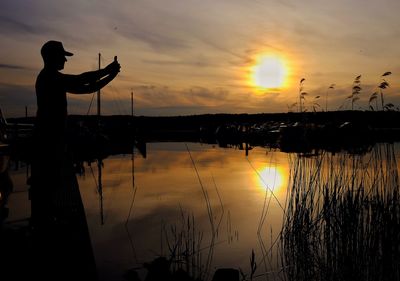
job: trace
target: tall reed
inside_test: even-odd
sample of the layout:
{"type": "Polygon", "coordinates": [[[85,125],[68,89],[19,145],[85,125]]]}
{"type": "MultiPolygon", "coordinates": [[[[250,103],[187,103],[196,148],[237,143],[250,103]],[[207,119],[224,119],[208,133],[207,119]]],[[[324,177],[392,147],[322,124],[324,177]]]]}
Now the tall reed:
{"type": "Polygon", "coordinates": [[[169,229],[164,225],[164,232],[165,237],[161,237],[165,240],[168,248],[170,267],[171,272],[176,272],[179,270],[184,270],[188,275],[196,278],[202,281],[205,275],[209,274],[209,270],[204,263],[202,254],[203,240],[203,232],[196,229],[195,219],[193,215],[185,215],[182,209],[181,211],[181,223],[179,227],[177,224],[171,225],[169,229]]]}
{"type": "Polygon", "coordinates": [[[400,204],[398,171],[393,144],[379,144],[372,148],[370,152],[364,155],[324,153],[312,158],[294,156],[290,158],[291,176],[287,199],[287,205],[281,235],[281,260],[285,268],[284,279],[291,280],[400,280],[400,204]]]}

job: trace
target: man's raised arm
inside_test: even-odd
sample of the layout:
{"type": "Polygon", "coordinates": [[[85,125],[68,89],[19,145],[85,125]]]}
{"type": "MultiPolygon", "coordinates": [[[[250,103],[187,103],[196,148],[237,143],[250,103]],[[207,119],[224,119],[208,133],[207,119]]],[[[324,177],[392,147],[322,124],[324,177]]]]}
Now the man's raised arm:
{"type": "Polygon", "coordinates": [[[114,79],[120,70],[120,65],[115,57],[113,62],[108,65],[104,68],[99,70],[86,72],[78,75],[63,74],[64,83],[67,92],[77,94],[86,94],[95,92],[102,88],[114,79]]]}

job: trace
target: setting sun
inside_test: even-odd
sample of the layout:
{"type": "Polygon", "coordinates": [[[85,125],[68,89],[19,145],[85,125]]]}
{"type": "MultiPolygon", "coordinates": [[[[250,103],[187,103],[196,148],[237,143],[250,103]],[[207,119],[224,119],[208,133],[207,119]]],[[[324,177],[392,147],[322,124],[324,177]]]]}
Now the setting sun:
{"type": "Polygon", "coordinates": [[[264,89],[275,89],[284,86],[287,75],[287,68],[284,63],[282,59],[276,56],[264,56],[259,58],[256,64],[252,70],[252,83],[257,87],[264,89]]]}

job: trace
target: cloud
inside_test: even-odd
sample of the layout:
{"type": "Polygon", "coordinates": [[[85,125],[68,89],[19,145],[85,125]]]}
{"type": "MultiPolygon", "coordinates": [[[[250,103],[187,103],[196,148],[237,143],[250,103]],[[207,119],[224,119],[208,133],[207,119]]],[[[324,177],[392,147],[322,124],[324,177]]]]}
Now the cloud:
{"type": "Polygon", "coordinates": [[[212,60],[203,55],[198,55],[197,57],[184,60],[180,59],[172,60],[142,59],[141,62],[152,65],[161,66],[187,66],[192,67],[190,66],[197,67],[217,67],[221,65],[216,62],[217,61],[212,61],[212,60]]]}
{"type": "Polygon", "coordinates": [[[269,92],[262,95],[255,95],[245,91],[233,92],[223,88],[192,87],[187,89],[174,89],[166,86],[148,85],[133,87],[135,104],[135,112],[139,115],[164,116],[169,115],[187,115],[213,113],[243,113],[278,112],[287,109],[282,104],[282,98],[280,93],[276,92],[269,92]]]}
{"type": "Polygon", "coordinates": [[[132,40],[138,40],[143,42],[150,46],[153,50],[178,49],[186,49],[190,46],[183,40],[169,36],[165,34],[159,33],[153,30],[146,29],[142,30],[133,24],[132,26],[128,26],[117,29],[119,30],[116,32],[123,36],[132,40]]]}
{"type": "Polygon", "coordinates": [[[0,7],[0,33],[8,36],[15,37],[29,36],[29,40],[33,36],[40,36],[48,33],[56,29],[54,23],[49,23],[46,19],[43,12],[40,12],[41,2],[37,2],[18,0],[3,0],[0,7]]]}
{"type": "Polygon", "coordinates": [[[20,33],[27,34],[38,33],[38,30],[32,26],[16,19],[13,19],[2,16],[0,16],[0,32],[4,34],[14,33],[16,34],[20,33]]]}
{"type": "Polygon", "coordinates": [[[148,107],[156,104],[159,107],[182,105],[189,106],[217,106],[225,102],[228,97],[229,99],[229,94],[226,90],[220,89],[211,90],[204,87],[194,87],[182,90],[180,89],[175,89],[165,86],[148,85],[150,86],[140,86],[134,88],[135,98],[137,101],[138,105],[148,107]]]}
{"type": "Polygon", "coordinates": [[[24,66],[19,65],[5,64],[0,63],[0,68],[6,69],[17,70],[32,70],[31,68],[24,66]]]}
{"type": "MultiPolygon", "coordinates": [[[[115,27],[113,32],[129,40],[131,44],[136,44],[141,43],[148,47],[154,51],[167,52],[190,49],[190,44],[188,39],[180,33],[183,26],[191,23],[181,22],[179,14],[171,15],[171,12],[168,8],[169,4],[165,9],[153,1],[139,2],[124,1],[117,7],[110,7],[115,18],[113,22],[115,27]]],[[[109,17],[107,20],[112,21],[109,17]]]]}

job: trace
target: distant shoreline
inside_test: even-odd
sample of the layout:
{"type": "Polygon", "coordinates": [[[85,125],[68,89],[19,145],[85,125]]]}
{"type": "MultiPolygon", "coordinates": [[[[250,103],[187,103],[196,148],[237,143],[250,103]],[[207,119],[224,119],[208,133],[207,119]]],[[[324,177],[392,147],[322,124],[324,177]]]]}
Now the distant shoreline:
{"type": "MultiPolygon", "coordinates": [[[[125,130],[128,128],[134,128],[139,131],[152,134],[156,132],[165,132],[169,131],[180,132],[197,131],[201,129],[214,130],[220,126],[230,124],[251,126],[274,122],[281,123],[292,124],[296,122],[308,124],[321,125],[325,125],[329,124],[337,126],[346,122],[380,129],[385,128],[400,128],[400,112],[394,111],[330,111],[332,112],[278,113],[240,114],[208,114],[194,115],[172,116],[140,116],[120,115],[107,115],[98,117],[94,115],[70,115],[68,118],[70,126],[79,123],[83,123],[90,127],[98,124],[98,119],[105,126],[114,130],[125,130]]],[[[19,117],[6,119],[10,123],[20,123],[35,124],[35,117],[19,117]]]]}
{"type": "MultiPolygon", "coordinates": [[[[156,117],[144,116],[116,115],[98,117],[93,115],[70,115],[68,119],[68,137],[70,145],[80,153],[95,155],[99,151],[109,154],[125,153],[131,150],[133,145],[140,147],[147,143],[156,142],[198,142],[216,144],[221,146],[240,145],[246,144],[246,147],[260,146],[280,149],[284,152],[292,152],[311,153],[315,150],[325,150],[335,152],[343,150],[359,152],[365,151],[375,144],[385,142],[400,142],[400,112],[394,111],[337,111],[331,112],[283,113],[237,114],[206,114],[200,115],[156,117]]],[[[8,118],[9,127],[13,129],[13,123],[26,124],[34,124],[35,117],[8,118]]],[[[20,149],[30,150],[30,139],[18,141],[20,149]]]]}

